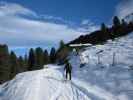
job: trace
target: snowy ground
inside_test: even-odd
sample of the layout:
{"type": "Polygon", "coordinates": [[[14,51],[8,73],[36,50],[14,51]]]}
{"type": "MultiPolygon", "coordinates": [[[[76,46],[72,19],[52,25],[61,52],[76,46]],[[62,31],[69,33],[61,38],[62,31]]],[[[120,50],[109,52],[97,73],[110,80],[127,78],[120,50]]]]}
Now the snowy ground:
{"type": "Polygon", "coordinates": [[[71,81],[66,81],[64,77],[64,75],[63,66],[47,65],[44,69],[36,71],[27,72],[19,74],[12,80],[0,86],[0,100],[132,100],[133,96],[133,71],[130,66],[133,66],[133,33],[131,33],[131,34],[123,38],[118,39],[114,41],[108,41],[108,43],[104,45],[100,45],[89,47],[84,50],[80,50],[84,57],[87,64],[82,68],[79,67],[81,62],[79,56],[80,55],[70,55],[70,61],[73,67],[73,69],[72,76],[73,76],[71,81]],[[114,63],[113,60],[113,55],[115,54],[114,59],[114,63]],[[99,62],[98,59],[98,55],[99,57],[99,62]],[[99,54],[97,53],[100,52],[99,54]]]}
{"type": "Polygon", "coordinates": [[[91,83],[86,83],[82,81],[79,81],[79,79],[72,78],[74,79],[72,81],[68,81],[64,80],[63,74],[61,70],[63,70],[62,69],[55,66],[49,65],[48,64],[49,68],[41,70],[23,73],[16,76],[13,80],[2,85],[0,93],[1,100],[117,100],[115,96],[111,93],[95,85],[89,84],[91,83]]]}
{"type": "Polygon", "coordinates": [[[133,70],[132,68],[131,70],[131,65],[133,69],[133,34],[132,32],[131,34],[125,37],[123,37],[114,41],[109,41],[104,45],[100,45],[89,47],[84,50],[81,50],[82,56],[83,54],[85,59],[84,59],[87,63],[83,68],[79,68],[80,62],[80,57],[78,56],[73,56],[73,55],[69,58],[71,58],[71,62],[74,68],[73,74],[74,76],[75,77],[83,81],[87,82],[91,84],[95,84],[95,85],[100,87],[110,92],[121,99],[119,100],[132,100],[133,96],[133,70]],[[114,60],[114,64],[113,61],[113,56],[115,53],[114,60]],[[98,55],[99,57],[99,62],[98,59],[98,55]],[[88,59],[88,61],[85,60],[88,59]],[[99,54],[97,53],[100,52],[99,54]]]}

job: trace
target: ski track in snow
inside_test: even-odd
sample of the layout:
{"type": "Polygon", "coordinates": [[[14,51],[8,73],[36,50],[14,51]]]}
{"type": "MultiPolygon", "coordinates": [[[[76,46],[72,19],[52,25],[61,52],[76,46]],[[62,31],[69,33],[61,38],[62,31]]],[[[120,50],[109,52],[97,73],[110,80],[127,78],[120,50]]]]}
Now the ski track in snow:
{"type": "MultiPolygon", "coordinates": [[[[5,97],[6,98],[1,100],[43,100],[43,89],[44,83],[42,82],[44,79],[47,80],[48,84],[51,84],[52,87],[50,88],[53,89],[53,87],[55,91],[53,93],[49,98],[48,100],[116,100],[114,96],[113,96],[109,93],[98,87],[93,86],[88,83],[82,82],[77,79],[74,78],[70,81],[66,81],[62,79],[64,78],[58,79],[58,77],[54,77],[50,75],[44,75],[46,74],[45,71],[39,71],[41,72],[37,73],[35,78],[30,79],[30,82],[33,82],[32,85],[29,82],[30,86],[27,87],[25,91],[23,91],[24,95],[23,99],[19,98],[19,95],[17,99],[14,97],[12,96],[16,96],[17,92],[22,92],[22,88],[21,86],[25,85],[23,84],[29,85],[27,84],[28,80],[21,80],[21,82],[17,85],[15,85],[16,83],[15,84],[14,81],[17,82],[16,80],[12,81],[12,85],[14,84],[14,86],[8,87],[11,88],[9,92],[11,93],[5,97]],[[66,92],[65,89],[67,89],[70,91],[68,92],[66,92]],[[85,99],[81,98],[84,94],[84,98],[87,98],[85,99]],[[52,86],[56,84],[56,87],[52,86]],[[8,99],[8,96],[12,98],[8,99]],[[64,98],[65,99],[60,99],[60,98],[64,98]],[[81,93],[79,92],[80,90],[81,92],[81,93]],[[61,93],[65,92],[64,93],[64,94],[61,93]],[[66,96],[63,95],[66,94],[66,96]],[[20,86],[21,88],[18,87],[20,86]],[[15,88],[16,90],[13,89],[15,88]],[[71,93],[69,94],[67,93],[71,93]],[[70,95],[70,97],[68,96],[70,95]],[[33,94],[35,95],[32,95],[33,94]],[[79,99],[80,98],[82,99],[79,99]]],[[[53,74],[57,74],[60,73],[61,75],[61,72],[57,71],[57,73],[55,68],[53,69],[50,68],[50,70],[48,68],[46,72],[51,71],[51,70],[55,70],[53,74]]],[[[24,79],[23,77],[22,79],[24,79]]]]}
{"type": "MultiPolygon", "coordinates": [[[[95,98],[95,100],[99,99],[97,100],[104,100],[102,99],[107,100],[117,100],[115,96],[107,91],[106,91],[101,88],[97,86],[90,85],[89,83],[86,83],[82,81],[80,81],[77,79],[73,78],[73,80],[68,82],[70,83],[70,84],[76,88],[81,90],[82,91],[90,98],[92,95],[92,98],[95,98]]],[[[60,95],[62,91],[60,90],[65,86],[61,85],[60,85],[55,93],[51,98],[50,100],[57,100],[54,98],[56,98],[60,95]]],[[[63,81],[63,80],[56,79],[52,77],[45,77],[49,79],[47,80],[52,80],[50,79],[58,81],[63,82],[63,84],[67,84],[64,82],[63,81]]]]}
{"type": "Polygon", "coordinates": [[[101,99],[99,100],[104,100],[102,99],[107,100],[116,100],[116,97],[112,94],[104,90],[103,89],[96,86],[90,85],[88,82],[87,84],[83,82],[79,81],[75,79],[74,79],[72,83],[74,86],[80,89],[82,89],[80,90],[85,92],[83,93],[89,94],[90,93],[94,95],[95,97],[99,97],[101,99]]]}
{"type": "Polygon", "coordinates": [[[60,95],[63,87],[63,85],[59,85],[59,86],[55,92],[51,97],[50,100],[57,100],[56,97],[57,99],[60,95]]]}

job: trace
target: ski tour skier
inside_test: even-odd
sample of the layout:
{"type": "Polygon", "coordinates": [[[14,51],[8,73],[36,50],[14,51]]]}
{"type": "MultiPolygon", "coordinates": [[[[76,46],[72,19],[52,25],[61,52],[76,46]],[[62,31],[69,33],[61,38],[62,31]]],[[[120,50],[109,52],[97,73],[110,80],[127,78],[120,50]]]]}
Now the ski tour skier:
{"type": "Polygon", "coordinates": [[[65,74],[66,79],[71,80],[72,67],[68,60],[68,58],[65,62],[65,68],[64,66],[65,74]],[[69,76],[69,77],[68,78],[68,76],[69,76]]]}

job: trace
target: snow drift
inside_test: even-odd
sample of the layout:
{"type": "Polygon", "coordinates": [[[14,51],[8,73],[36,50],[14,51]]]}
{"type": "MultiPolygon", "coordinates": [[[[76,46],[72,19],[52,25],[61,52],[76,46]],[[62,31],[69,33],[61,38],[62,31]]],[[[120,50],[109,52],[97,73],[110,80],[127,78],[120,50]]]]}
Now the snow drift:
{"type": "Polygon", "coordinates": [[[1,95],[1,99],[4,100],[90,100],[86,94],[82,91],[73,85],[72,86],[71,82],[65,82],[63,78],[63,75],[59,71],[49,68],[47,69],[45,69],[37,71],[23,73],[18,75],[11,81],[6,83],[2,86],[1,95]]]}
{"type": "Polygon", "coordinates": [[[106,91],[101,88],[92,85],[78,80],[79,79],[73,79],[72,81],[64,80],[63,74],[61,70],[62,70],[61,68],[57,68],[57,66],[55,66],[49,65],[50,68],[45,68],[41,70],[28,72],[22,73],[18,75],[12,80],[4,84],[0,87],[0,100],[116,100],[115,96],[114,96],[110,93],[106,91]]]}

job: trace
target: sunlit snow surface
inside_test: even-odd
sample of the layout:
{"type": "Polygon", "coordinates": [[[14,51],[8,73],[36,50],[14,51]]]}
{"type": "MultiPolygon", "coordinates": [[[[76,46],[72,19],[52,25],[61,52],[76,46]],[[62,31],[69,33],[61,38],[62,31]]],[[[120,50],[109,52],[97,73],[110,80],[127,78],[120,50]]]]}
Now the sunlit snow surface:
{"type": "Polygon", "coordinates": [[[105,45],[100,45],[89,47],[84,50],[81,50],[82,53],[88,57],[88,63],[83,68],[79,68],[80,62],[79,56],[72,56],[71,59],[72,66],[77,70],[73,72],[73,73],[75,77],[81,79],[79,80],[85,81],[89,83],[100,87],[115,95],[120,99],[117,100],[132,100],[133,96],[133,69],[131,71],[131,65],[133,67],[133,33],[130,33],[128,36],[117,39],[113,41],[109,40],[108,43],[104,44],[105,45]],[[115,53],[114,65],[112,65],[113,61],[113,54],[115,53]],[[98,64],[98,55],[100,58],[100,64],[98,64]],[[103,51],[101,53],[97,54],[99,51],[103,51]]]}
{"type": "Polygon", "coordinates": [[[60,66],[50,65],[44,66],[45,68],[41,70],[22,73],[17,75],[14,79],[0,86],[0,100],[132,100],[133,96],[133,71],[128,67],[133,65],[133,33],[131,33],[131,34],[125,37],[123,37],[114,41],[109,41],[104,45],[99,45],[86,48],[85,50],[81,50],[85,58],[88,57],[88,61],[86,61],[87,63],[84,67],[80,68],[80,63],[81,63],[79,55],[75,55],[71,54],[70,57],[70,61],[73,67],[72,76],[72,80],[70,81],[66,81],[64,77],[64,73],[63,68],[65,66],[60,66]],[[112,66],[113,59],[113,55],[115,52],[114,63],[112,66]],[[96,54],[100,51],[103,51],[99,54],[96,54]],[[99,55],[99,59],[100,63],[98,63],[98,57],[99,55]]]}
{"type": "Polygon", "coordinates": [[[72,81],[68,81],[64,80],[63,74],[60,68],[53,68],[56,66],[48,65],[51,68],[48,68],[41,70],[23,73],[16,76],[13,80],[2,85],[0,94],[1,100],[116,100],[116,97],[111,93],[95,85],[91,85],[93,84],[83,82],[78,79],[73,78],[73,80],[72,81]]]}

